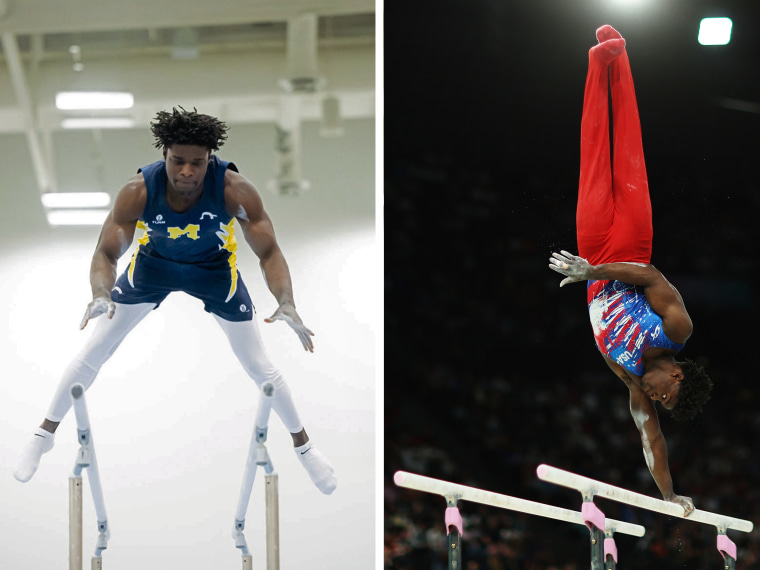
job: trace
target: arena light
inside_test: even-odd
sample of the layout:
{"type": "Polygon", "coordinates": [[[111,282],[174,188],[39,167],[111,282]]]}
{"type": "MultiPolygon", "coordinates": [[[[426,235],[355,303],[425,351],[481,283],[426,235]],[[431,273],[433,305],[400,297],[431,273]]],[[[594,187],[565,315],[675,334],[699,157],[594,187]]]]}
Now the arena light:
{"type": "Polygon", "coordinates": [[[134,127],[135,123],[133,119],[122,117],[70,117],[62,120],[61,125],[63,129],[106,129],[129,128],[134,127]]]}
{"type": "Polygon", "coordinates": [[[649,3],[650,3],[650,0],[616,0],[612,3],[625,7],[640,8],[649,3]]]}
{"type": "Polygon", "coordinates": [[[43,205],[47,208],[55,209],[60,208],[64,209],[69,208],[104,208],[110,206],[111,198],[109,194],[104,192],[54,192],[42,194],[41,199],[43,205]]]}
{"type": "Polygon", "coordinates": [[[132,108],[134,104],[134,98],[132,93],[126,92],[69,91],[56,93],[56,107],[61,110],[92,110],[115,109],[125,109],[132,108]]]}
{"type": "Polygon", "coordinates": [[[99,226],[103,224],[110,210],[100,209],[89,209],[85,210],[73,209],[66,209],[64,210],[52,210],[47,212],[47,219],[49,224],[53,226],[75,226],[94,225],[99,226]]]}
{"type": "Polygon", "coordinates": [[[702,45],[725,45],[730,42],[732,26],[732,20],[729,18],[722,17],[720,18],[705,18],[701,20],[698,35],[698,42],[702,45]]]}

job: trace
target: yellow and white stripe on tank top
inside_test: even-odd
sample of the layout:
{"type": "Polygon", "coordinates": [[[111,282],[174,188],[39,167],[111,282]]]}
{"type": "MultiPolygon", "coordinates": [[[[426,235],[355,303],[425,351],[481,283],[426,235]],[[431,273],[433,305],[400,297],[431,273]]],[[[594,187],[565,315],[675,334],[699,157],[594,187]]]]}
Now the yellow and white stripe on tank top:
{"type": "Polygon", "coordinates": [[[144,230],[143,235],[138,240],[138,244],[130,261],[127,274],[130,285],[134,288],[133,276],[136,263],[137,256],[141,245],[146,245],[149,241],[149,231],[151,230],[147,224],[143,220],[138,220],[135,228],[144,230]]]}
{"type": "MultiPolygon", "coordinates": [[[[220,222],[220,231],[215,232],[217,236],[222,242],[219,248],[229,251],[230,255],[228,259],[231,277],[231,286],[227,297],[225,303],[231,299],[237,290],[237,286],[238,274],[236,264],[236,259],[237,243],[234,234],[234,217],[229,224],[224,224],[220,222]]],[[[128,279],[131,286],[134,287],[133,277],[137,256],[141,245],[147,245],[150,239],[149,234],[151,228],[141,220],[137,222],[136,228],[144,230],[143,234],[138,240],[138,245],[133,254],[128,269],[128,279]]]]}

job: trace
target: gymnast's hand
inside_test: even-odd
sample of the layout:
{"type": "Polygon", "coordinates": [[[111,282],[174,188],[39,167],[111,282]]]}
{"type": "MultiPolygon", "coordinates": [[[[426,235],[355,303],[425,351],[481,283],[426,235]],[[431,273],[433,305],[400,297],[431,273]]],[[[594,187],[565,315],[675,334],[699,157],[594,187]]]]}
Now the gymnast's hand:
{"type": "Polygon", "coordinates": [[[101,297],[97,297],[87,305],[86,311],[80,324],[80,330],[84,329],[90,319],[93,319],[106,312],[108,319],[112,318],[115,310],[115,303],[109,298],[101,297]]]}
{"type": "Polygon", "coordinates": [[[566,276],[560,283],[560,287],[570,283],[589,280],[593,266],[584,258],[573,255],[566,251],[562,250],[561,253],[553,253],[550,262],[549,268],[566,276]]]}
{"type": "Polygon", "coordinates": [[[690,497],[674,495],[668,499],[669,502],[673,502],[680,505],[684,508],[684,516],[688,517],[695,509],[694,503],[690,497]]]}
{"type": "Polygon", "coordinates": [[[315,335],[302,322],[293,305],[289,304],[284,304],[279,306],[277,310],[268,318],[263,319],[266,323],[271,323],[277,320],[284,320],[296,333],[305,349],[313,353],[314,347],[310,337],[315,335]]]}

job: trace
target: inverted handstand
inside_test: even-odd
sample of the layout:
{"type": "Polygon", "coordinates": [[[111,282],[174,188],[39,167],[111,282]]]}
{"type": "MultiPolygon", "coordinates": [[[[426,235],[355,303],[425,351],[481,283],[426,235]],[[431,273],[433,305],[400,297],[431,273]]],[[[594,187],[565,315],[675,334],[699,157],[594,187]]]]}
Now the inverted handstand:
{"type": "Polygon", "coordinates": [[[690,360],[676,361],[675,357],[692,334],[693,326],[680,294],[650,262],[652,250],[652,213],[643,150],[640,123],[632,76],[624,40],[614,28],[605,24],[595,32],[599,43],[590,50],[581,127],[581,163],[576,220],[579,257],[565,251],[553,254],[548,267],[566,276],[559,285],[588,280],[587,297],[591,324],[597,346],[608,366],[629,388],[631,414],[640,433],[646,463],[664,499],[682,505],[688,515],[694,508],[692,499],[674,494],[668,463],[667,446],[659,424],[655,402],[670,410],[675,420],[692,419],[708,399],[712,383],[702,368],[690,360]],[[609,116],[608,101],[610,90],[612,96],[614,156],[610,164],[609,116]]]}

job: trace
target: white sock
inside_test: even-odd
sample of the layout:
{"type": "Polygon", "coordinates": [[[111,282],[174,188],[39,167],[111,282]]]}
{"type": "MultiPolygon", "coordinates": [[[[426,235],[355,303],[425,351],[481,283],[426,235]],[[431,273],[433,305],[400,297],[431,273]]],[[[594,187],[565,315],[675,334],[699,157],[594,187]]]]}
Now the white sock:
{"type": "Polygon", "coordinates": [[[40,461],[42,455],[52,449],[54,445],[54,434],[47,431],[41,428],[36,428],[34,434],[25,445],[17,460],[16,464],[13,471],[14,477],[21,482],[26,482],[30,480],[38,468],[40,461]]]}
{"type": "Polygon", "coordinates": [[[322,493],[329,495],[334,491],[337,485],[337,480],[335,476],[333,467],[327,458],[309,442],[293,449],[313,482],[322,493]]]}

